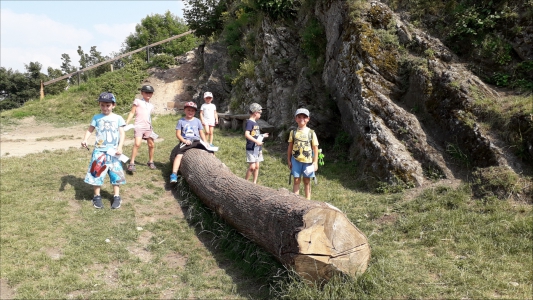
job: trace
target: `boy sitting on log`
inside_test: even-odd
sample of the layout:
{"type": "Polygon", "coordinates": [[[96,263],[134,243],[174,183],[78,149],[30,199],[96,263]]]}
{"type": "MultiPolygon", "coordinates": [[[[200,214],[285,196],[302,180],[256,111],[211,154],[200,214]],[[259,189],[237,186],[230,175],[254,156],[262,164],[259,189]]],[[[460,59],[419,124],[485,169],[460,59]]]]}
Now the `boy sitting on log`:
{"type": "Polygon", "coordinates": [[[170,182],[173,183],[177,182],[178,178],[177,173],[179,169],[183,155],[188,150],[194,148],[200,148],[210,150],[206,148],[207,142],[201,121],[194,116],[198,108],[195,102],[187,102],[184,106],[185,117],[181,118],[176,125],[176,136],[180,142],[178,146],[177,154],[173,162],[172,173],[170,176],[170,182]]]}

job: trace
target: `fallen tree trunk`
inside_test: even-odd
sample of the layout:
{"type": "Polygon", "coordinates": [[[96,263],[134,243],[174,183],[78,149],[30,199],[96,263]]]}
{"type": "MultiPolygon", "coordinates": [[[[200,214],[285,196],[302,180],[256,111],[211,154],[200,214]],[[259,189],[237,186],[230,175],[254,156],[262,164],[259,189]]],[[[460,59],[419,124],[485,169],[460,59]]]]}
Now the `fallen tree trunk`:
{"type": "MultiPolygon", "coordinates": [[[[327,281],[335,274],[354,276],[361,274],[366,270],[370,256],[370,248],[366,237],[341,211],[327,203],[307,200],[284,189],[276,190],[249,182],[235,175],[219,160],[213,155],[203,150],[191,149],[185,153],[180,168],[181,175],[187,182],[192,190],[205,204],[239,232],[273,255],[288,268],[292,267],[303,278],[317,282],[327,281]]],[[[176,147],[170,157],[172,162],[175,155],[176,147]]]]}

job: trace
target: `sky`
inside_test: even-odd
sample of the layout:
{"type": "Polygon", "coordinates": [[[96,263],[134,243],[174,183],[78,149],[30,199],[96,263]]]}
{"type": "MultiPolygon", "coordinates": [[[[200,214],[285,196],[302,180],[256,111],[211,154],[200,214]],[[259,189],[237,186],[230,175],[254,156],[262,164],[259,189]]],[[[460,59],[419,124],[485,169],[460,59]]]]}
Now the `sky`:
{"type": "Polygon", "coordinates": [[[163,14],[168,10],[176,16],[183,18],[184,2],[175,0],[159,1],[134,0],[128,1],[48,1],[0,0],[0,66],[25,73],[25,64],[32,62],[38,62],[42,64],[41,72],[47,74],[48,66],[58,70],[62,62],[61,55],[65,53],[69,54],[72,66],[79,66],[78,45],[85,53],[89,53],[91,47],[96,45],[96,50],[105,56],[120,51],[127,36],[135,32],[135,26],[148,15],[163,14]]]}

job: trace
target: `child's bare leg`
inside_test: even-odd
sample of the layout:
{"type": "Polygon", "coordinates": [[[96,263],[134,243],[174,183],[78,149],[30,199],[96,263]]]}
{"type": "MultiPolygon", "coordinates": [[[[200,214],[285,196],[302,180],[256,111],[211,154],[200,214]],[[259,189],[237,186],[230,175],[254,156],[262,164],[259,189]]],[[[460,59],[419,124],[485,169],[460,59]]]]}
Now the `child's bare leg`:
{"type": "Polygon", "coordinates": [[[173,164],[172,173],[176,173],[176,175],[178,171],[180,166],[183,155],[184,154],[178,154],[175,158],[173,164]]]}
{"type": "Polygon", "coordinates": [[[118,185],[113,185],[114,196],[119,196],[120,194],[120,186],[118,185]]]}
{"type": "Polygon", "coordinates": [[[139,147],[141,146],[142,141],[142,137],[135,137],[134,139],[134,143],[132,153],[130,160],[130,164],[133,165],[135,164],[135,159],[137,155],[139,147]]]}
{"type": "Polygon", "coordinates": [[[148,138],[147,140],[149,156],[149,162],[153,162],[155,150],[155,144],[153,138],[148,138]]]}
{"type": "Polygon", "coordinates": [[[255,167],[255,163],[249,163],[249,168],[247,169],[245,179],[248,180],[249,180],[249,179],[253,172],[254,174],[255,167]]]}
{"type": "Polygon", "coordinates": [[[294,177],[293,193],[297,195],[299,195],[299,193],[301,178],[299,177],[294,177]]]}
{"type": "Polygon", "coordinates": [[[256,184],[257,182],[259,170],[259,164],[257,161],[256,166],[256,167],[253,174],[253,183],[256,184]]]}
{"type": "Polygon", "coordinates": [[[99,186],[93,186],[94,195],[96,195],[94,196],[100,195],[101,189],[101,187],[99,186]]]}
{"type": "Polygon", "coordinates": [[[214,143],[213,142],[214,132],[214,127],[212,126],[208,126],[209,130],[209,136],[210,144],[214,143]]]}
{"type": "Polygon", "coordinates": [[[304,177],[303,180],[304,184],[304,188],[305,194],[306,199],[310,200],[311,198],[311,190],[310,179],[312,179],[308,177],[304,177]]]}

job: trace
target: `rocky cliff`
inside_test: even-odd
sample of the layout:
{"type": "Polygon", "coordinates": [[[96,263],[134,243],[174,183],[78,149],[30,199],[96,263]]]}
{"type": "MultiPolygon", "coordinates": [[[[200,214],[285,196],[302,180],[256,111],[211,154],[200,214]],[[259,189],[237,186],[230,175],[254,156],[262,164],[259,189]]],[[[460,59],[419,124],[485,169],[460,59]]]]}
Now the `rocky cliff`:
{"type": "Polygon", "coordinates": [[[299,107],[307,107],[311,112],[310,127],[314,128],[321,140],[332,140],[342,131],[350,138],[349,156],[366,175],[393,183],[421,185],[429,178],[463,178],[468,170],[493,166],[508,167],[518,173],[531,172],[533,157],[533,122],[527,112],[516,117],[517,128],[525,134],[525,142],[531,158],[520,161],[490,133],[478,125],[479,115],[474,104],[476,98],[485,97],[498,98],[498,94],[469,71],[455,55],[437,39],[416,28],[381,2],[373,2],[360,7],[348,7],[345,1],[318,1],[311,13],[301,13],[295,23],[274,22],[265,18],[256,34],[252,65],[253,72],[239,81],[229,82],[230,59],[223,44],[211,43],[199,48],[206,74],[198,88],[198,95],[207,89],[214,93],[218,110],[244,113],[249,102],[258,102],[266,108],[265,120],[278,128],[278,138],[285,139],[288,131],[294,125],[293,112],[299,107]],[[312,19],[317,19],[324,28],[323,67],[318,72],[310,66],[308,56],[301,51],[301,28],[312,19]]]}

